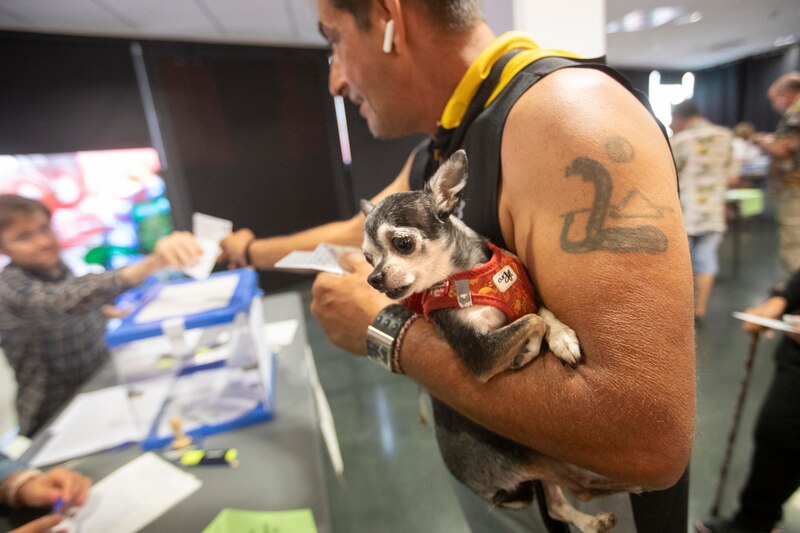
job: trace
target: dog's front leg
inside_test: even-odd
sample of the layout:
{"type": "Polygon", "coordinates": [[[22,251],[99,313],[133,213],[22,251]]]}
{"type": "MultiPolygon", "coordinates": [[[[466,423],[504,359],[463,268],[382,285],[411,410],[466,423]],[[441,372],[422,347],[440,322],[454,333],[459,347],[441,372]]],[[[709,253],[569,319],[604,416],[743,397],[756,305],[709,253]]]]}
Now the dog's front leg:
{"type": "Polygon", "coordinates": [[[554,314],[547,309],[543,307],[538,310],[538,315],[543,319],[547,329],[545,336],[550,349],[559,359],[573,367],[577,365],[581,358],[580,346],[576,335],[574,331],[556,318],[554,314]]]}
{"type": "Polygon", "coordinates": [[[599,513],[596,515],[590,515],[577,510],[573,507],[564,494],[560,486],[555,483],[548,481],[543,481],[542,483],[546,496],[548,513],[552,518],[573,524],[584,533],[606,533],[612,530],[616,523],[616,517],[611,513],[599,513]]]}

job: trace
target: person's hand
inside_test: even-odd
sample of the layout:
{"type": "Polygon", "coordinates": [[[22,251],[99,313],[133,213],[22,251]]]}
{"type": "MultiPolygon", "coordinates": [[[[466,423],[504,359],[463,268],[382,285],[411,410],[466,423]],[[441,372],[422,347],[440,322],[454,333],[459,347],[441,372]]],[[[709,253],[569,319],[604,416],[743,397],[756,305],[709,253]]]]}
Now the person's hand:
{"type": "Polygon", "coordinates": [[[366,355],[366,335],[367,329],[381,309],[394,302],[386,296],[368,285],[367,278],[373,269],[360,254],[348,254],[340,257],[340,264],[351,273],[344,276],[326,273],[319,274],[312,287],[312,295],[311,310],[328,337],[336,346],[355,354],[366,355]]]}
{"type": "MultiPolygon", "coordinates": [[[[772,319],[780,319],[785,311],[787,304],[786,299],[780,296],[773,296],[757,306],[746,309],[744,313],[750,314],[772,319]]],[[[746,332],[751,333],[757,332],[767,328],[763,326],[748,322],[743,322],[743,328],[746,332]]],[[[771,336],[772,329],[766,335],[771,336]]]]}
{"type": "Polygon", "coordinates": [[[41,507],[52,506],[60,497],[68,505],[83,505],[88,490],[91,485],[91,480],[73,470],[62,467],[55,467],[33,478],[22,485],[17,493],[17,501],[22,505],[30,507],[41,507]]]}
{"type": "Polygon", "coordinates": [[[218,262],[223,262],[227,260],[231,268],[240,268],[248,265],[245,255],[246,248],[255,237],[254,233],[250,229],[244,228],[230,234],[222,240],[219,244],[223,252],[219,257],[218,262]]]}
{"type": "Polygon", "coordinates": [[[50,514],[37,519],[30,522],[8,532],[11,533],[45,533],[55,526],[56,526],[64,520],[64,516],[60,514],[50,514]]]}
{"type": "Polygon", "coordinates": [[[192,233],[183,231],[176,231],[169,235],[162,238],[157,241],[153,254],[160,262],[162,267],[169,266],[178,269],[193,266],[198,260],[202,254],[203,250],[195,237],[192,233]]]}
{"type": "Polygon", "coordinates": [[[109,318],[123,318],[129,314],[134,308],[121,308],[111,305],[104,305],[101,307],[101,311],[104,317],[109,318]]]}

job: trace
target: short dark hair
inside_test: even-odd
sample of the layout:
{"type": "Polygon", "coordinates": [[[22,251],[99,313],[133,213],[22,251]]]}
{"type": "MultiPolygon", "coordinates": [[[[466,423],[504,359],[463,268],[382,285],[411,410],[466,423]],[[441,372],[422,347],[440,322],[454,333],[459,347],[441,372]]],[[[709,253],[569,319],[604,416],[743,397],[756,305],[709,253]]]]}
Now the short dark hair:
{"type": "Polygon", "coordinates": [[[695,102],[691,99],[687,99],[673,106],[671,112],[673,118],[684,119],[691,117],[700,115],[700,111],[695,102]]]}
{"type": "Polygon", "coordinates": [[[782,74],[778,79],[774,81],[770,88],[772,90],[776,92],[800,92],[800,71],[793,71],[782,74]]]}
{"type": "MultiPolygon", "coordinates": [[[[432,21],[451,31],[463,31],[471,28],[480,17],[479,0],[402,0],[406,3],[414,3],[421,7],[425,10],[432,21]]],[[[348,12],[353,16],[358,27],[364,31],[370,28],[370,16],[373,0],[329,0],[334,8],[348,12]]]]}
{"type": "Polygon", "coordinates": [[[44,213],[49,221],[51,217],[51,212],[43,203],[37,200],[28,198],[13,194],[0,194],[0,232],[5,230],[21,216],[30,215],[39,212],[44,213]]]}

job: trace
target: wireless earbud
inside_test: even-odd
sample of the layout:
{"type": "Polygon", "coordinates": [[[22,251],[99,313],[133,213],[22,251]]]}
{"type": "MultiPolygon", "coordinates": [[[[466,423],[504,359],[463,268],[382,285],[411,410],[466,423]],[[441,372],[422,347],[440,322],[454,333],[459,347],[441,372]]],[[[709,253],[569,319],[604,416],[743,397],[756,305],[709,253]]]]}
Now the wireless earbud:
{"type": "Polygon", "coordinates": [[[393,44],[394,22],[392,19],[389,19],[386,24],[384,37],[382,51],[387,54],[391,53],[393,44]]]}

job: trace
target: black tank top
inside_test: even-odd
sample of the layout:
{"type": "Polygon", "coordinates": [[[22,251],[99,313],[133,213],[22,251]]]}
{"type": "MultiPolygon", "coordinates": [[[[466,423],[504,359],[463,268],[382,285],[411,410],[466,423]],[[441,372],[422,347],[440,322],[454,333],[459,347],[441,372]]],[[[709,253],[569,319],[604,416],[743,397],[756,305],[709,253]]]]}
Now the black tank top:
{"type": "MultiPolygon", "coordinates": [[[[485,103],[497,85],[504,66],[520,50],[512,50],[500,58],[493,66],[488,77],[483,81],[463,117],[459,126],[450,130],[440,127],[435,136],[422,142],[416,149],[410,173],[410,189],[419,190],[435,172],[441,162],[461,148],[465,149],[469,160],[468,181],[463,197],[464,201],[456,214],[469,226],[501,248],[507,248],[500,229],[498,214],[498,186],[500,175],[500,152],[503,130],[508,114],[521,95],[546,75],[564,68],[592,68],[606,73],[625,87],[653,114],[646,97],[631,86],[627,79],[614,69],[594,60],[582,60],[551,56],[536,60],[518,73],[486,108],[485,103]]],[[[656,119],[665,137],[668,137],[664,128],[656,119]]]]}

